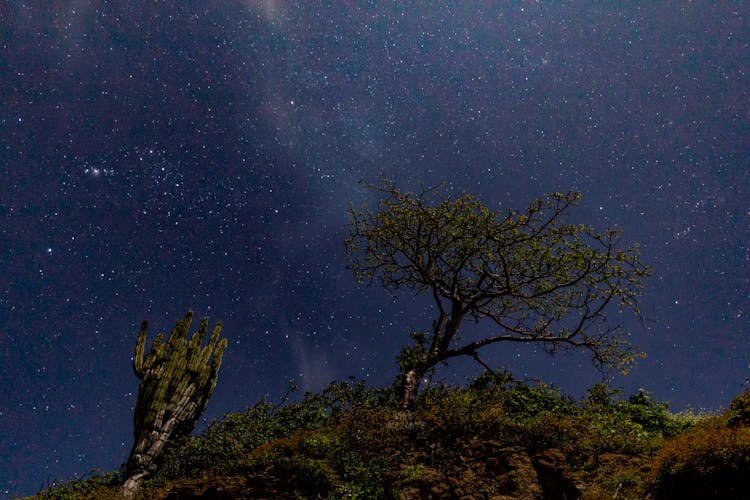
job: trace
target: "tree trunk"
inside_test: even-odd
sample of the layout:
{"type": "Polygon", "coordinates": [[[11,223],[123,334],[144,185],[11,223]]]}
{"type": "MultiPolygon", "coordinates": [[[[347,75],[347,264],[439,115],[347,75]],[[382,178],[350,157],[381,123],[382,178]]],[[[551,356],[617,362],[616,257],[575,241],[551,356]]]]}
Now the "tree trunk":
{"type": "Polygon", "coordinates": [[[402,410],[407,411],[411,411],[415,409],[419,385],[424,374],[424,370],[419,370],[415,368],[411,368],[402,374],[399,390],[399,402],[402,410]]]}
{"type": "Polygon", "coordinates": [[[157,468],[155,460],[163,449],[177,423],[173,415],[164,425],[161,429],[139,427],[137,422],[135,441],[126,466],[126,482],[123,488],[124,498],[132,498],[139,487],[141,482],[153,475],[157,468]]]}
{"type": "Polygon", "coordinates": [[[147,475],[145,474],[136,475],[129,477],[125,482],[120,492],[118,499],[129,500],[135,498],[136,494],[140,488],[141,483],[144,478],[147,475]]]}

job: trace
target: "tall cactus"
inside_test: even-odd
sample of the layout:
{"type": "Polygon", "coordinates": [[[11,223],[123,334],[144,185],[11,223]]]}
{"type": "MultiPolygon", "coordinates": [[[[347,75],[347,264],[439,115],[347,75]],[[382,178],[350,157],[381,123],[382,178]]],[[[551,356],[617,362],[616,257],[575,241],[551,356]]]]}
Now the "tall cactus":
{"type": "Polygon", "coordinates": [[[202,347],[208,328],[208,317],[203,317],[199,328],[188,342],[187,337],[194,313],[189,310],[184,319],[178,321],[167,340],[163,343],[163,334],[158,334],[153,342],[150,353],[145,354],[147,331],[147,321],[143,322],[136,346],[133,368],[140,381],[134,417],[135,431],[135,441],[128,460],[126,470],[127,479],[123,488],[123,497],[132,498],[143,479],[153,474],[156,469],[155,460],[170,437],[189,434],[204,410],[215,387],[224,349],[227,344],[226,339],[219,339],[222,327],[221,322],[216,325],[206,346],[202,347]]]}

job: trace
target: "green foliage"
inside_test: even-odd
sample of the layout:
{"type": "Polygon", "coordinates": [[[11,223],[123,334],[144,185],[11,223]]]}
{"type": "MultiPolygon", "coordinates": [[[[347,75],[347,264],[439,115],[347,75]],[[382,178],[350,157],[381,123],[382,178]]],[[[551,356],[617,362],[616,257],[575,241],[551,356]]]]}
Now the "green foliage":
{"type": "Polygon", "coordinates": [[[522,446],[532,451],[554,448],[561,450],[571,462],[583,464],[605,453],[648,454],[658,449],[666,437],[672,436],[689,425],[682,419],[668,412],[667,405],[658,403],[643,393],[637,394],[624,401],[615,401],[612,396],[618,392],[607,390],[606,386],[593,388],[592,392],[605,392],[606,399],[592,398],[580,403],[543,384],[531,385],[515,382],[508,374],[487,372],[478,378],[470,387],[453,389],[441,388],[430,389],[421,396],[416,418],[425,422],[424,428],[430,430],[425,440],[460,440],[472,436],[481,436],[487,439],[499,439],[509,445],[522,446]],[[497,380],[497,384],[488,383],[489,379],[497,380]]]}
{"type": "Polygon", "coordinates": [[[538,414],[547,412],[564,414],[575,409],[575,402],[567,396],[562,395],[555,390],[544,385],[534,386],[519,384],[514,390],[507,393],[507,404],[514,413],[526,416],[533,416],[538,414]]]}
{"type": "MultiPolygon", "coordinates": [[[[577,348],[588,350],[596,367],[626,371],[641,353],[630,345],[628,332],[609,324],[605,310],[612,308],[640,313],[636,302],[649,271],[641,262],[637,246],[621,249],[618,232],[614,230],[597,231],[589,226],[564,222],[567,213],[580,199],[580,193],[553,193],[533,201],[525,211],[493,211],[469,194],[454,195],[441,187],[415,194],[399,190],[392,181],[384,178],[379,186],[368,186],[383,195],[377,210],[352,208],[346,246],[350,259],[350,266],[360,280],[367,283],[377,282],[393,292],[404,288],[431,295],[435,302],[437,315],[431,331],[411,334],[413,343],[402,351],[398,360],[402,372],[412,371],[416,381],[430,369],[448,358],[466,355],[477,358],[477,351],[487,345],[499,342],[538,342],[551,354],[560,349],[577,348]],[[461,339],[457,334],[465,319],[487,320],[496,330],[478,339],[461,339]]],[[[404,403],[412,404],[417,387],[404,387],[404,403]]]]}
{"type": "Polygon", "coordinates": [[[349,382],[331,385],[318,394],[306,394],[301,401],[276,408],[267,403],[259,404],[244,413],[228,415],[221,421],[213,423],[202,435],[183,442],[167,451],[161,474],[161,480],[197,475],[208,470],[262,477],[284,473],[294,477],[296,491],[304,495],[310,485],[328,492],[330,498],[360,497],[365,498],[382,498],[392,491],[391,478],[398,476],[400,461],[408,461],[408,454],[428,447],[441,464],[450,462],[453,449],[470,438],[499,439],[507,444],[527,447],[532,452],[550,447],[573,451],[586,458],[589,452],[577,450],[582,446],[596,447],[597,452],[626,449],[622,443],[595,438],[580,440],[581,434],[598,432],[586,411],[573,400],[546,386],[531,386],[514,382],[509,374],[484,375],[468,388],[435,387],[424,392],[413,415],[399,424],[400,413],[387,391],[367,391],[361,383],[349,382]]]}
{"type": "Polygon", "coordinates": [[[642,390],[617,405],[618,409],[629,418],[630,421],[641,426],[646,432],[655,433],[659,433],[665,437],[671,437],[683,430],[686,426],[685,422],[671,414],[668,410],[668,403],[659,403],[642,390]]]}
{"type": "MultiPolygon", "coordinates": [[[[750,438],[746,427],[727,424],[746,407],[746,398],[737,398],[725,415],[691,425],[642,391],[624,399],[605,385],[593,386],[587,399],[577,401],[546,385],[517,382],[509,373],[484,373],[466,387],[430,387],[419,396],[414,412],[401,412],[390,389],[369,389],[355,380],[333,383],[317,394],[307,393],[297,401],[286,401],[276,406],[263,401],[245,411],[214,421],[200,436],[183,438],[166,448],[158,476],[143,485],[143,498],[164,498],[188,481],[204,484],[240,485],[234,494],[243,498],[398,498],[405,483],[458,477],[472,459],[475,491],[492,492],[498,471],[475,465],[498,459],[505,448],[521,450],[534,460],[548,452],[563,459],[566,467],[595,484],[604,497],[635,498],[646,496],[644,466],[658,452],[652,489],[663,492],[672,484],[680,484],[697,471],[705,478],[729,464],[744,472],[750,438]],[[634,461],[630,468],[613,469],[611,456],[634,461]],[[678,435],[665,446],[665,438],[678,435]]],[[[93,479],[48,493],[46,498],[110,498],[118,479],[114,475],[105,480],[93,479]]],[[[205,491],[205,485],[190,491],[205,491]]]]}
{"type": "Polygon", "coordinates": [[[198,437],[186,437],[165,449],[159,472],[160,478],[172,478],[197,473],[208,468],[226,472],[242,472],[246,466],[252,451],[266,443],[290,436],[296,432],[316,430],[329,423],[333,419],[353,408],[387,401],[386,391],[367,390],[363,382],[351,380],[343,382],[333,382],[318,394],[306,393],[300,402],[285,404],[279,408],[264,400],[244,412],[226,415],[222,420],[211,423],[206,431],[198,437]]]}
{"type": "Polygon", "coordinates": [[[729,409],[725,414],[725,417],[729,426],[750,426],[750,391],[746,390],[731,401],[729,409]]]}
{"type": "Polygon", "coordinates": [[[283,434],[280,423],[272,416],[272,406],[264,401],[242,413],[228,414],[222,421],[212,423],[204,433],[197,437],[186,436],[168,445],[162,455],[158,474],[159,478],[172,478],[198,473],[208,468],[223,469],[227,472],[234,472],[248,452],[258,446],[283,434]]]}
{"type": "Polygon", "coordinates": [[[397,357],[397,362],[402,373],[422,364],[425,360],[428,354],[428,332],[411,332],[410,337],[414,343],[413,345],[408,345],[403,348],[397,357]]]}
{"type": "Polygon", "coordinates": [[[264,476],[269,476],[277,478],[283,478],[284,484],[284,491],[295,498],[306,499],[322,499],[329,498],[337,482],[336,474],[324,460],[317,459],[298,454],[294,450],[278,447],[274,452],[264,454],[253,462],[252,466],[248,472],[264,476]]]}

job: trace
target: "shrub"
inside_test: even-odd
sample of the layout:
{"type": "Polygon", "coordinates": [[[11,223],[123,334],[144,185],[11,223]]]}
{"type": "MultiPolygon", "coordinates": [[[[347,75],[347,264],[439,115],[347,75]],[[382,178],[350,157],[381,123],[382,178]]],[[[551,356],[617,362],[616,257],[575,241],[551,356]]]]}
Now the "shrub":
{"type": "Polygon", "coordinates": [[[658,433],[666,437],[670,437],[677,434],[686,427],[686,424],[677,418],[668,411],[668,404],[657,402],[645,392],[641,390],[636,394],[631,396],[625,401],[621,402],[617,405],[619,410],[629,417],[629,419],[638,424],[646,431],[652,433],[658,433]]]}
{"type": "Polygon", "coordinates": [[[750,472],[750,427],[733,428],[715,425],[702,425],[684,432],[667,442],[655,459],[649,479],[653,491],[657,498],[750,498],[750,483],[746,480],[750,472]]]}
{"type": "Polygon", "coordinates": [[[290,493],[293,497],[309,499],[318,499],[329,498],[337,482],[336,474],[325,460],[309,458],[284,449],[271,453],[265,454],[257,459],[249,472],[262,482],[268,477],[283,479],[283,492],[290,493]]]}
{"type": "Polygon", "coordinates": [[[745,391],[734,399],[733,399],[728,410],[725,414],[729,426],[750,426],[750,391],[745,391]]]}
{"type": "Polygon", "coordinates": [[[262,402],[242,413],[228,414],[222,420],[212,423],[204,433],[197,437],[186,437],[173,443],[164,450],[158,477],[163,478],[174,478],[183,475],[195,475],[201,472],[214,469],[226,472],[236,472],[249,452],[264,443],[286,434],[289,430],[273,415],[274,407],[266,402],[262,402]]]}
{"type": "MultiPolygon", "coordinates": [[[[275,406],[266,401],[261,401],[244,412],[228,414],[222,419],[211,423],[206,431],[198,437],[187,437],[170,444],[164,451],[158,476],[163,479],[195,474],[208,470],[219,470],[225,473],[239,472],[245,467],[247,458],[252,451],[265,443],[302,431],[318,429],[355,408],[374,404],[386,400],[385,391],[366,389],[364,382],[351,380],[343,382],[333,382],[318,394],[306,393],[300,402],[275,406]]],[[[283,402],[296,387],[292,384],[283,402]]]]}
{"type": "Polygon", "coordinates": [[[669,498],[687,496],[705,498],[750,498],[750,484],[747,480],[750,470],[750,394],[746,391],[732,401],[728,410],[718,417],[706,418],[690,429],[683,432],[667,442],[655,459],[648,480],[654,495],[658,498],[669,498]]]}

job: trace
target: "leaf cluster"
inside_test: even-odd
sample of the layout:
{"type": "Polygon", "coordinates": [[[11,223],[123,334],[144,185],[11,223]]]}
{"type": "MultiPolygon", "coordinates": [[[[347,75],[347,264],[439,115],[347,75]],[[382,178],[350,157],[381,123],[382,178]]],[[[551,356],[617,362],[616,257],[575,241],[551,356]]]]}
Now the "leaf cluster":
{"type": "Polygon", "coordinates": [[[474,355],[479,348],[495,342],[540,342],[550,353],[560,348],[581,347],[590,350],[595,364],[625,371],[641,353],[630,346],[627,332],[608,319],[606,312],[610,305],[619,310],[630,309],[639,314],[638,300],[648,268],[641,263],[637,246],[621,249],[619,232],[615,230],[598,231],[590,226],[565,222],[566,214],[580,199],[580,193],[554,193],[533,201],[525,211],[493,211],[470,194],[452,196],[440,187],[416,194],[401,191],[389,180],[383,179],[380,186],[370,186],[383,196],[376,211],[365,206],[350,210],[349,234],[346,243],[351,268],[362,282],[376,282],[393,291],[404,288],[431,295],[435,301],[439,315],[427,342],[431,365],[451,356],[474,355]],[[492,321],[497,328],[497,334],[456,345],[458,326],[464,318],[492,321]]]}

